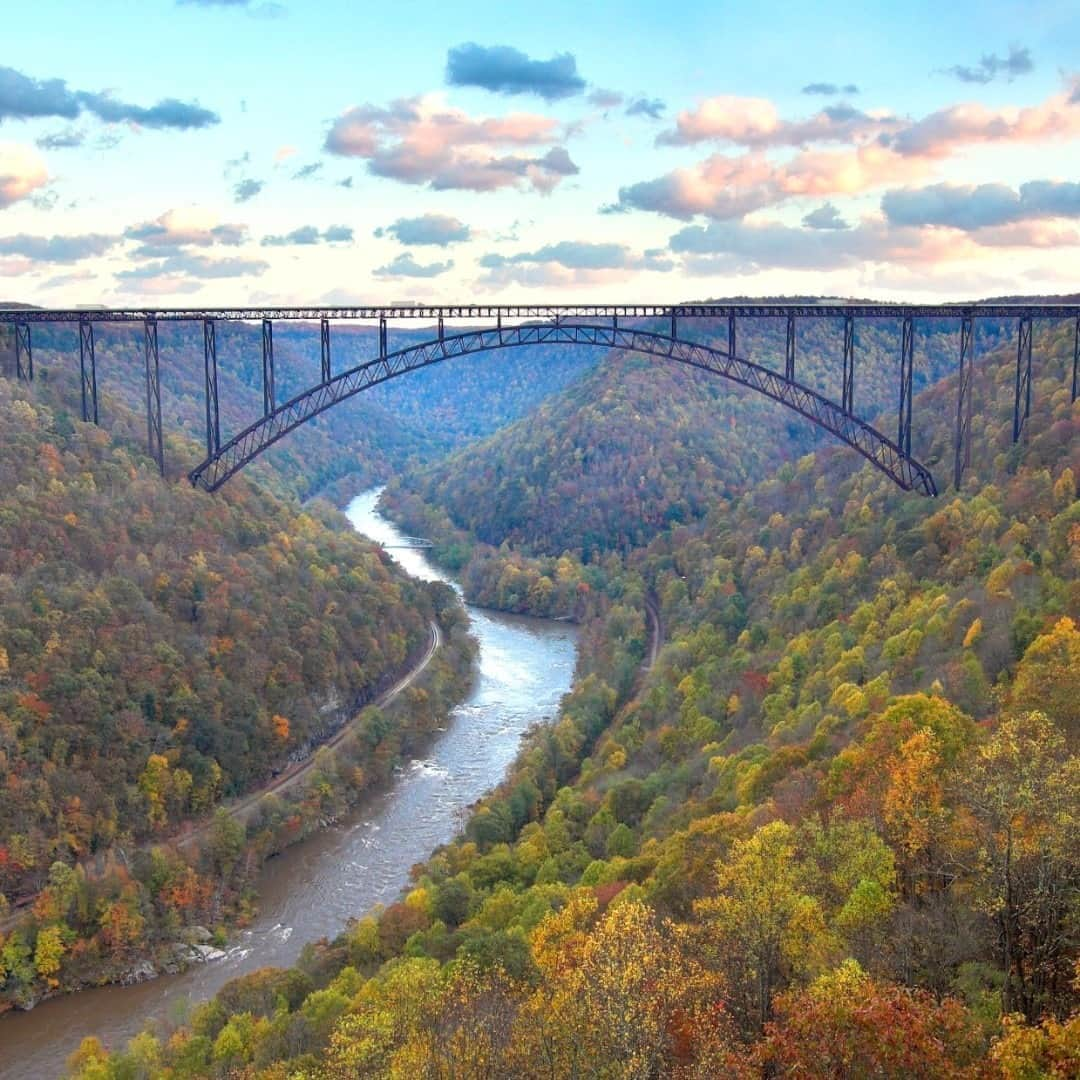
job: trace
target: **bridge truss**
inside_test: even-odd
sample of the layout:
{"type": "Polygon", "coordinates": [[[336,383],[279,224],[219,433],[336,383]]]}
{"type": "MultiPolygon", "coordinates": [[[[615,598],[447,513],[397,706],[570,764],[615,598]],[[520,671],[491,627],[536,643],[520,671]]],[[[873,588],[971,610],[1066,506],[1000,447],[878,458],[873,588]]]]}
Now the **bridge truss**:
{"type": "Polygon", "coordinates": [[[258,455],[311,418],[370,387],[453,357],[500,349],[550,343],[611,348],[667,359],[715,374],[776,400],[853,448],[905,490],[936,496],[938,488],[930,471],[911,456],[915,320],[957,319],[960,335],[953,479],[957,489],[970,462],[975,320],[1016,320],[1017,338],[1013,439],[1019,441],[1031,412],[1033,319],[1071,320],[1073,325],[1072,401],[1080,395],[1080,305],[1052,304],[912,305],[821,303],[737,303],[681,305],[478,305],[175,309],[0,309],[0,324],[14,325],[17,378],[34,378],[31,327],[43,323],[74,323],[78,325],[82,419],[99,423],[94,326],[100,323],[144,323],[148,449],[163,475],[165,470],[157,323],[198,321],[203,323],[206,457],[190,474],[191,483],[213,492],[258,455]],[[216,323],[223,321],[262,322],[263,416],[223,445],[220,432],[216,323]],[[899,321],[901,333],[896,440],[891,439],[855,414],[855,320],[884,318],[899,321]],[[839,404],[797,381],[796,321],[823,318],[843,321],[841,400],[839,404]],[[274,320],[320,323],[320,381],[283,404],[276,403],[273,340],[274,320]],[[740,319],[786,319],[784,371],[749,362],[737,355],[737,326],[740,319]],[[330,323],[349,320],[374,320],[379,326],[379,356],[335,375],[332,370],[330,323]],[[388,322],[401,320],[436,322],[436,336],[430,341],[393,351],[388,348],[388,322]],[[727,320],[726,350],[679,337],[683,320],[727,320]],[[447,320],[481,321],[490,325],[447,335],[447,320]],[[642,320],[661,320],[670,333],[660,333],[642,326],[642,320]]]}

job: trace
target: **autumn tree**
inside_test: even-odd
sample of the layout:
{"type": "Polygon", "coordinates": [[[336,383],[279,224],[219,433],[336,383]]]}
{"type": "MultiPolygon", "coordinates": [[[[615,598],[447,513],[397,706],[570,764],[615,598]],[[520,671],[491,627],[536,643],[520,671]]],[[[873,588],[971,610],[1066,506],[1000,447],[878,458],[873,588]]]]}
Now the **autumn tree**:
{"type": "Polygon", "coordinates": [[[705,938],[717,952],[722,970],[727,973],[738,1009],[749,1027],[760,1030],[770,1015],[773,994],[792,976],[815,968],[828,941],[824,913],[818,900],[808,892],[808,874],[797,856],[795,829],[778,820],[757,830],[748,840],[735,840],[728,857],[717,865],[718,894],[695,903],[695,912],[704,922],[705,938]]]}
{"type": "Polygon", "coordinates": [[[775,1003],[776,1017],[766,1025],[763,1041],[753,1054],[767,1075],[797,1076],[809,1080],[860,1080],[865,1077],[898,1080],[919,1077],[928,1080],[954,1080],[984,1076],[979,1061],[983,1047],[981,1033],[974,1020],[957,1000],[939,1002],[925,992],[911,991],[869,978],[853,960],[818,978],[808,987],[779,994],[775,1003]]]}
{"type": "Polygon", "coordinates": [[[988,741],[973,754],[959,778],[959,794],[971,815],[976,842],[969,870],[975,890],[975,902],[997,928],[998,952],[1005,977],[1002,992],[1003,1013],[1021,1012],[1034,1021],[1043,1009],[1059,1010],[1067,997],[1070,978],[1069,960],[1077,931],[1076,891],[1080,886],[1080,758],[1069,754],[1064,735],[1043,713],[1034,712],[1005,718],[988,741]]]}
{"type": "Polygon", "coordinates": [[[1036,637],[1027,649],[1018,667],[1011,694],[1014,709],[1043,712],[1060,727],[1074,744],[1080,742],[1080,630],[1071,618],[1061,618],[1049,632],[1036,637]]]}

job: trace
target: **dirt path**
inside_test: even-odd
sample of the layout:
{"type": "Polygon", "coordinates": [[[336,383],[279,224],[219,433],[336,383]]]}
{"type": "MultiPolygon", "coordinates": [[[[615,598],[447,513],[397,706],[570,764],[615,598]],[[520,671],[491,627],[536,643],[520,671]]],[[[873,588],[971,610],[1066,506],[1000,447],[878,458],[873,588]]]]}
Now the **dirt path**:
{"type": "Polygon", "coordinates": [[[649,646],[646,659],[643,665],[643,671],[650,671],[658,659],[660,650],[663,644],[663,625],[657,604],[651,595],[646,595],[645,603],[649,632],[649,646]]]}
{"type": "MultiPolygon", "coordinates": [[[[279,795],[289,790],[306,777],[315,765],[319,752],[325,749],[333,749],[349,738],[354,733],[363,712],[362,708],[329,739],[315,748],[314,752],[302,761],[292,765],[262,787],[226,807],[231,817],[240,821],[265,797],[271,794],[279,795]]],[[[426,668],[442,643],[442,632],[433,620],[429,625],[431,636],[428,648],[421,660],[395,684],[376,699],[372,704],[379,708],[384,708],[414,682],[426,668]]],[[[201,823],[180,841],[181,848],[188,845],[213,825],[213,818],[201,823]]]]}

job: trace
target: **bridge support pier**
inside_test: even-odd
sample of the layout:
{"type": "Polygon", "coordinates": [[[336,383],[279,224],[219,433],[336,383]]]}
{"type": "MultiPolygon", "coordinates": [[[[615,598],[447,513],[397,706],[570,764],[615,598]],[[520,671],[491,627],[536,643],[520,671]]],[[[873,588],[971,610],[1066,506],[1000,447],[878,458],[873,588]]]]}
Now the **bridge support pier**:
{"type": "Polygon", "coordinates": [[[275,383],[272,321],[265,318],[262,322],[262,376],[264,416],[268,416],[274,411],[276,398],[275,393],[275,383]]]}
{"type": "Polygon", "coordinates": [[[728,315],[728,354],[733,360],[736,356],[736,320],[734,315],[728,315]]]}
{"type": "Polygon", "coordinates": [[[321,352],[321,380],[324,385],[331,380],[331,360],[329,320],[323,317],[320,326],[321,352]]]}
{"type": "Polygon", "coordinates": [[[1071,400],[1075,403],[1080,393],[1080,314],[1075,319],[1074,338],[1074,350],[1072,378],[1071,400]]]}
{"type": "Polygon", "coordinates": [[[974,376],[974,359],[973,318],[969,313],[962,316],[961,329],[955,440],[954,483],[956,490],[960,491],[964,470],[971,465],[971,442],[972,396],[974,376]]]}
{"type": "Polygon", "coordinates": [[[16,371],[17,379],[27,381],[33,381],[33,364],[30,328],[28,323],[15,323],[15,343],[16,371]],[[23,360],[25,355],[25,365],[23,360]]]}
{"type": "Polygon", "coordinates": [[[387,353],[387,325],[385,317],[380,317],[379,324],[379,355],[380,359],[385,360],[387,353]]]}
{"type": "Polygon", "coordinates": [[[215,324],[213,319],[204,319],[204,339],[206,426],[207,457],[217,454],[220,449],[220,429],[215,324]]]}
{"type": "Polygon", "coordinates": [[[911,436],[913,372],[914,348],[913,318],[909,315],[904,315],[902,326],[900,392],[897,445],[905,456],[910,456],[911,436]]]}
{"type": "Polygon", "coordinates": [[[853,413],[854,367],[854,319],[849,313],[845,318],[844,326],[842,408],[849,415],[853,413]]]}
{"type": "Polygon", "coordinates": [[[795,382],[796,336],[796,325],[794,315],[789,313],[787,317],[786,340],[785,379],[789,382],[795,382]]]}
{"type": "Polygon", "coordinates": [[[145,338],[145,363],[148,452],[157,464],[160,475],[165,476],[162,421],[157,323],[155,319],[149,318],[144,322],[145,338]]]}
{"type": "Polygon", "coordinates": [[[81,319],[79,323],[81,401],[83,422],[99,423],[96,374],[96,364],[93,325],[88,319],[81,319]]]}
{"type": "Polygon", "coordinates": [[[443,315],[441,313],[438,317],[437,332],[438,330],[438,341],[443,342],[445,337],[444,322],[443,315]]]}
{"type": "Polygon", "coordinates": [[[1032,333],[1032,321],[1030,316],[1021,316],[1018,322],[1017,355],[1014,406],[1013,443],[1018,442],[1026,419],[1030,416],[1031,404],[1032,333]]]}

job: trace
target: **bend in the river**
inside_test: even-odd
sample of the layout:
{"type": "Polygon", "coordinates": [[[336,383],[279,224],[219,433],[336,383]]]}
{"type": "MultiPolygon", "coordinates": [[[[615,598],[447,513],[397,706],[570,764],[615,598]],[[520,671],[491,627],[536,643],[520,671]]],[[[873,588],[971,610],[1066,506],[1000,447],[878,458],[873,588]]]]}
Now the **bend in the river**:
{"type": "MultiPolygon", "coordinates": [[[[569,624],[471,609],[472,628],[480,643],[478,678],[468,699],[451,714],[446,729],[431,742],[424,757],[407,762],[388,789],[372,797],[344,821],[291,848],[265,865],[258,882],[260,914],[249,929],[236,936],[225,959],[133,986],[94,989],[45,1002],[32,1011],[0,1017],[0,1077],[36,1079],[59,1075],[67,1057],[85,1035],[96,1034],[115,1049],[151,1021],[166,1022],[189,1002],[210,998],[226,981],[266,965],[286,966],[295,962],[305,941],[335,936],[351,917],[361,915],[377,903],[392,902],[407,883],[409,869],[459,832],[470,805],[502,779],[517,752],[523,732],[536,723],[553,718],[573,676],[577,630],[569,624]]],[[[402,534],[375,510],[377,489],[352,500],[347,513],[358,531],[383,544],[399,544],[402,534]]],[[[448,580],[419,550],[395,547],[392,554],[410,574],[428,580],[448,580]]]]}

